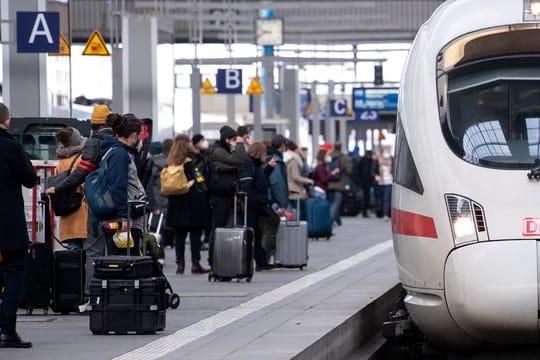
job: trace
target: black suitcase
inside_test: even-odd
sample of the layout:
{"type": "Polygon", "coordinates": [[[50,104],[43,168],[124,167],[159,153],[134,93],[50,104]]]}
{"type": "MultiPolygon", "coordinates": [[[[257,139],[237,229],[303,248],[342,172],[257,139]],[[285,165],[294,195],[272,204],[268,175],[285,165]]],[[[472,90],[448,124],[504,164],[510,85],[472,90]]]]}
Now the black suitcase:
{"type": "Polygon", "coordinates": [[[109,256],[99,257],[95,259],[94,264],[95,269],[94,276],[97,279],[135,279],[152,277],[154,272],[154,262],[151,256],[125,256],[120,255],[116,256],[109,256]]]}
{"type": "Polygon", "coordinates": [[[90,329],[93,334],[138,334],[153,333],[164,330],[166,325],[166,313],[167,301],[165,292],[166,288],[166,281],[162,276],[142,279],[111,279],[105,280],[93,279],[90,288],[90,329]]]}
{"type": "Polygon", "coordinates": [[[38,202],[41,209],[41,224],[38,224],[38,231],[37,236],[41,242],[32,242],[29,246],[25,259],[23,283],[23,293],[20,307],[26,308],[27,314],[31,315],[34,309],[43,309],[46,316],[50,305],[51,293],[52,253],[50,248],[51,232],[51,227],[49,205],[48,197],[44,194],[41,194],[41,200],[38,202]]]}
{"type": "Polygon", "coordinates": [[[343,200],[341,205],[340,214],[343,216],[354,216],[354,217],[358,215],[362,209],[362,197],[361,192],[358,192],[352,190],[344,192],[343,200]]]}
{"type": "Polygon", "coordinates": [[[71,312],[77,311],[77,306],[83,302],[84,296],[85,270],[85,263],[86,259],[85,252],[81,250],[65,250],[54,252],[53,278],[52,295],[52,311],[64,314],[71,312]]]}

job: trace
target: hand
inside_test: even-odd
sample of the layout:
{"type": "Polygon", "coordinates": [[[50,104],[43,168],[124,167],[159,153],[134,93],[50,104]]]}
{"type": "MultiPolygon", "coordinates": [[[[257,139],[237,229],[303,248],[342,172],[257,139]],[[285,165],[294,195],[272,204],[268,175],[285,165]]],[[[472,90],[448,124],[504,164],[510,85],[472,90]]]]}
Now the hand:
{"type": "Polygon", "coordinates": [[[277,159],[274,157],[273,157],[268,161],[268,165],[273,168],[275,167],[277,163],[277,159]]]}
{"type": "Polygon", "coordinates": [[[285,216],[287,211],[285,210],[287,209],[281,208],[276,211],[277,215],[281,217],[285,216]]]}
{"type": "Polygon", "coordinates": [[[48,188],[46,190],[46,194],[55,194],[55,188],[53,187],[48,188]]]}
{"type": "Polygon", "coordinates": [[[308,180],[310,180],[308,184],[312,186],[313,184],[314,186],[314,180],[310,179],[308,180]]]}
{"type": "Polygon", "coordinates": [[[331,175],[336,175],[340,173],[340,169],[338,168],[336,168],[331,171],[331,175]]]}
{"type": "Polygon", "coordinates": [[[122,232],[126,232],[128,229],[128,221],[126,220],[122,220],[122,226],[120,230],[122,232]]]}

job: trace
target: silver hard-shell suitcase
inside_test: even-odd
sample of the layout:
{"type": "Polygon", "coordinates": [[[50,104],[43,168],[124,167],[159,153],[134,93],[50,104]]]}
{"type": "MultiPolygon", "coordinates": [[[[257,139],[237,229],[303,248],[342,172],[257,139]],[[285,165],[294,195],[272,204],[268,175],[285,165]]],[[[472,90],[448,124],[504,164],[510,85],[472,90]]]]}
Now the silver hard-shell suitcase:
{"type": "Polygon", "coordinates": [[[209,274],[209,281],[229,281],[234,278],[240,279],[245,278],[249,283],[253,275],[253,269],[254,233],[253,229],[246,227],[247,221],[247,193],[236,193],[234,201],[234,220],[232,228],[215,228],[213,253],[212,270],[209,274]],[[244,226],[240,227],[237,222],[237,195],[244,195],[244,226]]]}
{"type": "Polygon", "coordinates": [[[281,221],[276,238],[276,242],[275,263],[283,267],[292,268],[298,267],[301,271],[307,265],[308,257],[308,225],[306,221],[300,221],[300,199],[298,198],[297,202],[296,221],[281,221]]]}

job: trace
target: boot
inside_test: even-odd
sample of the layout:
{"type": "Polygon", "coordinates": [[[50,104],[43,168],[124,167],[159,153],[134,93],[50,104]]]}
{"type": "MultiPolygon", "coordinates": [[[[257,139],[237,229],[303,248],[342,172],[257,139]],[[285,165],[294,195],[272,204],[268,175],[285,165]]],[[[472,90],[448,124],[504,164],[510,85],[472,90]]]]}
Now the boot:
{"type": "Polygon", "coordinates": [[[177,266],[176,274],[184,274],[185,265],[185,261],[184,259],[180,259],[176,261],[178,268],[177,266]]]}
{"type": "Polygon", "coordinates": [[[207,269],[202,266],[199,261],[193,261],[192,264],[191,273],[194,274],[204,274],[210,272],[210,269],[207,269]]]}

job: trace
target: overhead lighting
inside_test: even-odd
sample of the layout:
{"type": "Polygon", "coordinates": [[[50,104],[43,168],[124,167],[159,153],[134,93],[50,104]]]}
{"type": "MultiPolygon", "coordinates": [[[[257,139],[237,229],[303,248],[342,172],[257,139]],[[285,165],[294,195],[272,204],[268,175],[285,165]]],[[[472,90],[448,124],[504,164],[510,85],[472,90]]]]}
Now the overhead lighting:
{"type": "Polygon", "coordinates": [[[536,16],[540,15],[540,1],[532,1],[531,3],[530,10],[532,15],[536,17],[536,16]]]}

